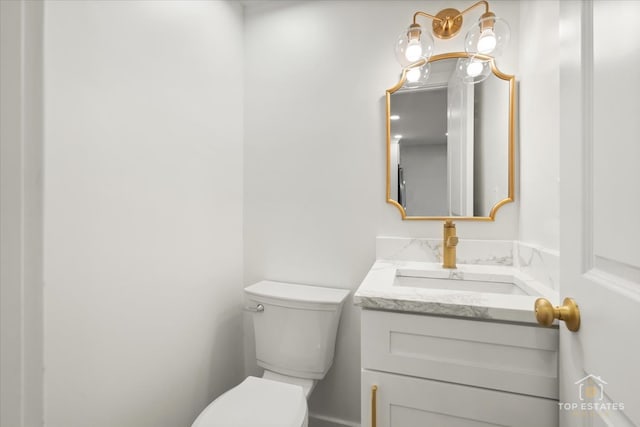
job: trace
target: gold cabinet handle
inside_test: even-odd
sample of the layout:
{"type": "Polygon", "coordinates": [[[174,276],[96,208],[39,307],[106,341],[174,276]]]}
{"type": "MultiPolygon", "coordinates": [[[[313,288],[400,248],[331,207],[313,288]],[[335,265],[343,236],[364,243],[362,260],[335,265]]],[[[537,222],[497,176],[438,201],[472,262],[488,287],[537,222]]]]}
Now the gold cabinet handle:
{"type": "Polygon", "coordinates": [[[539,324],[543,326],[551,326],[556,318],[557,319],[564,321],[568,329],[574,332],[579,330],[580,326],[580,313],[579,308],[575,301],[571,298],[565,298],[562,306],[554,307],[549,300],[542,298],[538,298],[535,302],[535,306],[534,306],[536,318],[539,324]]]}
{"type": "Polygon", "coordinates": [[[376,427],[377,425],[377,389],[378,389],[377,385],[373,385],[371,388],[371,427],[376,427]]]}

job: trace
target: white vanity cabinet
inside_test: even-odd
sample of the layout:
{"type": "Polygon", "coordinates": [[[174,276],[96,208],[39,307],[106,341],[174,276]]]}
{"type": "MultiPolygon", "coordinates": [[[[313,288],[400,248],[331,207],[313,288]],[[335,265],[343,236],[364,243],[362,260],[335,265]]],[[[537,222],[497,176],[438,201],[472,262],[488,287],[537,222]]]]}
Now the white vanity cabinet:
{"type": "Polygon", "coordinates": [[[362,427],[453,427],[484,426],[551,427],[558,426],[558,332],[557,328],[542,328],[532,325],[383,311],[364,309],[362,313],[362,427]],[[373,385],[378,388],[372,396],[373,385]]]}

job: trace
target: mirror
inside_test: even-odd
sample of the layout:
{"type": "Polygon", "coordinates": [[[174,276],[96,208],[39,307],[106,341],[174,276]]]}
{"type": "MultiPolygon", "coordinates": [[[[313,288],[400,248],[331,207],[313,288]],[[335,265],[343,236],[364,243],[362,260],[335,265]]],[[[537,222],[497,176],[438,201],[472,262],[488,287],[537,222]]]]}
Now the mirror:
{"type": "Polygon", "coordinates": [[[387,111],[387,201],[399,208],[403,219],[417,219],[494,220],[498,207],[514,200],[514,123],[515,77],[499,71],[491,57],[482,57],[487,77],[478,83],[466,83],[462,77],[470,56],[465,53],[448,53],[432,57],[428,62],[428,79],[419,85],[409,82],[406,77],[408,70],[404,70],[398,83],[386,91],[387,111]]]}

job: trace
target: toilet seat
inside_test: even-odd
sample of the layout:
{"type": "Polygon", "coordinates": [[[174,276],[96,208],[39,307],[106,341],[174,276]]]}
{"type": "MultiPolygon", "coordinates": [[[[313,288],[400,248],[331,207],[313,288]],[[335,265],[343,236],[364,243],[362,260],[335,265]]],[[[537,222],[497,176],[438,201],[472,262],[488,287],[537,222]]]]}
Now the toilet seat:
{"type": "Polygon", "coordinates": [[[194,422],[192,427],[305,427],[307,420],[307,403],[302,387],[250,376],[237,386],[223,394],[206,407],[194,422]]]}

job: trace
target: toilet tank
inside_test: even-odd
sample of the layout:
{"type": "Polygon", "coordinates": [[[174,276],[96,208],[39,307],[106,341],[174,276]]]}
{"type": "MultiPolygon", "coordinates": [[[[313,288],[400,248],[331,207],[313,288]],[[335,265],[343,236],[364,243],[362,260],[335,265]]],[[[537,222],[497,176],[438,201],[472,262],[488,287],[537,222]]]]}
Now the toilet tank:
{"type": "Polygon", "coordinates": [[[248,299],[250,308],[255,308],[260,304],[265,308],[261,311],[253,312],[257,363],[264,368],[284,375],[312,379],[323,379],[333,362],[336,337],[342,306],[349,293],[349,290],[267,281],[262,281],[245,288],[245,293],[248,299]]]}

